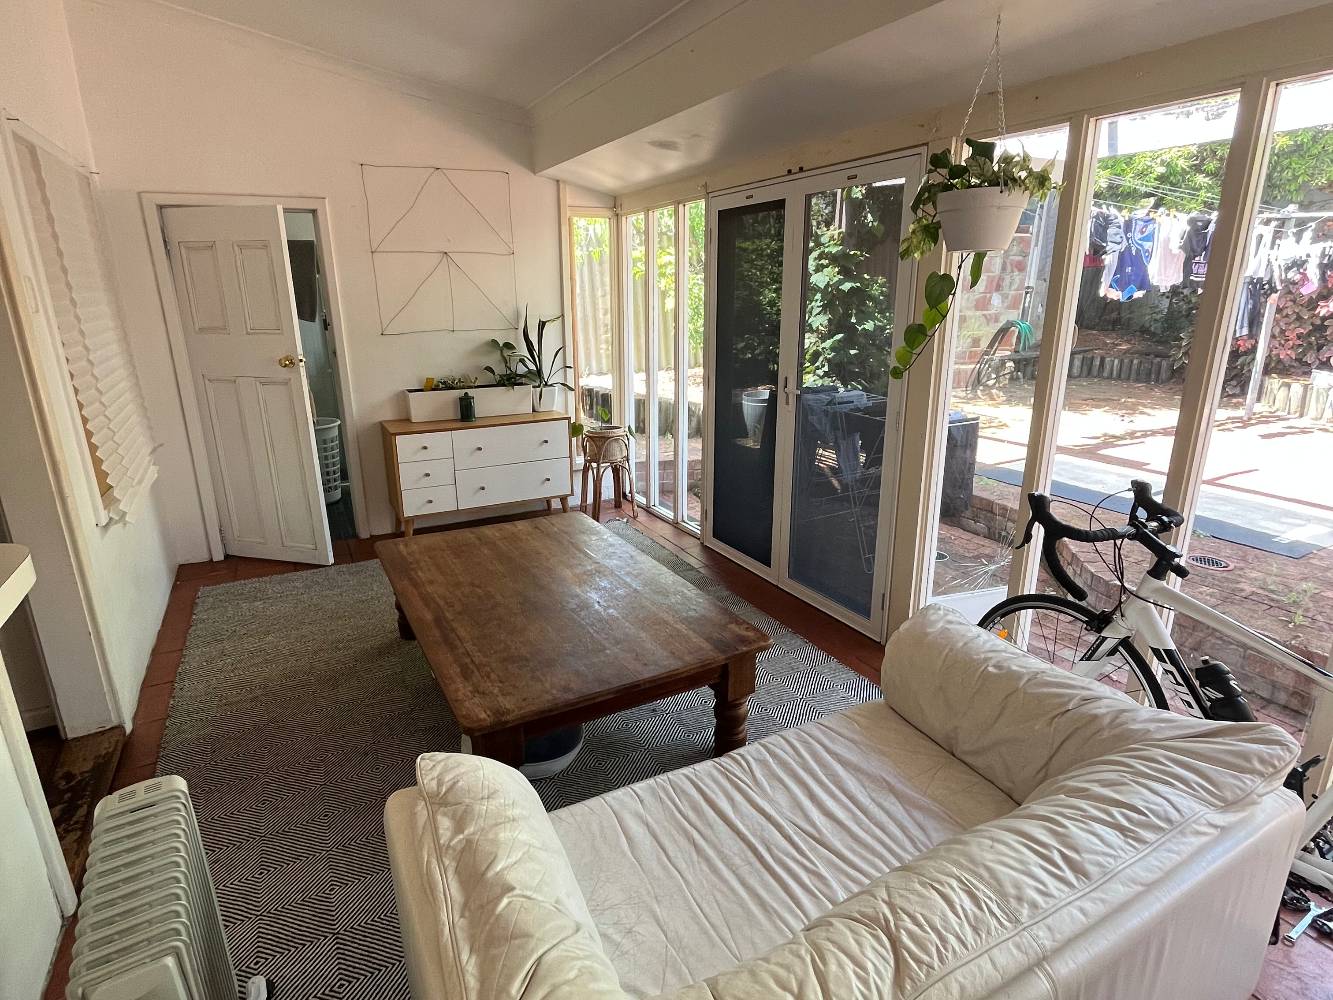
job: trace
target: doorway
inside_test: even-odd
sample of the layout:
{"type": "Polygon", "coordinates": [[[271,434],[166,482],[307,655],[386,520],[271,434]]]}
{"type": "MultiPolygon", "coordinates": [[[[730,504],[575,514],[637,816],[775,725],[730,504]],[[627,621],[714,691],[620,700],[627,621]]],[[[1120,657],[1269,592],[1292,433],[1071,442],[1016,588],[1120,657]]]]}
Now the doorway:
{"type": "Polygon", "coordinates": [[[888,372],[914,297],[915,266],[898,262],[898,245],[909,218],[905,203],[920,182],[922,158],[916,154],[847,165],[709,198],[709,396],[706,543],[825,611],[874,636],[882,636],[894,489],[896,485],[901,384],[890,381],[888,372]]]}
{"type": "Polygon", "coordinates": [[[357,537],[344,442],[345,426],[339,389],[337,345],[331,334],[325,277],[321,270],[316,216],[312,209],[283,209],[294,300],[306,380],[310,396],[323,493],[331,539],[337,541],[357,537]]]}
{"type": "Polygon", "coordinates": [[[333,541],[367,534],[361,494],[346,375],[341,366],[340,308],[328,248],[327,220],[322,200],[303,198],[265,201],[229,196],[146,195],[142,196],[150,231],[160,230],[162,253],[153,252],[202,502],[203,519],[213,559],[228,554],[325,565],[332,562],[333,541]]]}

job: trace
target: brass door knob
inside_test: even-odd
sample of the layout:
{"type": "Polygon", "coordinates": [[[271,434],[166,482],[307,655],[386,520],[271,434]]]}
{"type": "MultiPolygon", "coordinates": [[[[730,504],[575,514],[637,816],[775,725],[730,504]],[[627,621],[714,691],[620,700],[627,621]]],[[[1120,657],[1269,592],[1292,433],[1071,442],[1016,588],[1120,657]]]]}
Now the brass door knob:
{"type": "Polygon", "coordinates": [[[299,364],[304,365],[305,361],[304,357],[298,357],[288,354],[279,358],[277,362],[280,367],[285,368],[292,368],[299,364]]]}

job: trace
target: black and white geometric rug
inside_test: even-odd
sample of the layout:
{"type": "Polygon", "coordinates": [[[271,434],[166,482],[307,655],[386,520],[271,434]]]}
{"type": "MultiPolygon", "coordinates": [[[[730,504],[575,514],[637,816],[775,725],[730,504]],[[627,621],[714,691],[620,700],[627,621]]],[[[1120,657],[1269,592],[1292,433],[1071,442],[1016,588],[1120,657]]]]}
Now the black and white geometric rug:
{"type": "MultiPolygon", "coordinates": [[[[239,980],[263,973],[290,1000],[409,1000],[382,824],[383,803],[393,791],[414,784],[414,759],[423,752],[459,749],[457,727],[416,644],[398,639],[391,590],[377,562],[371,561],[208,587],[199,594],[164,733],[157,771],[185,776],[196,808],[239,980]]],[[[748,728],[752,740],[880,696],[877,687],[626,524],[612,524],[610,529],[769,634],[774,644],[759,657],[748,728]]],[[[710,754],[714,721],[711,691],[700,689],[590,723],[580,755],[565,772],[535,785],[550,810],[644,778],[703,760],[710,754]]]]}

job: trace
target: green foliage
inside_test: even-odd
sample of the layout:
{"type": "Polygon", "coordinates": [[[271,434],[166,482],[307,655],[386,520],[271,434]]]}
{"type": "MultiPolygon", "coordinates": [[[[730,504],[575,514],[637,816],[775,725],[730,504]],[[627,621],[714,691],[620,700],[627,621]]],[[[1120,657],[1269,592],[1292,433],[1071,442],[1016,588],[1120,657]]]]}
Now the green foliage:
{"type": "MultiPolygon", "coordinates": [[[[1189,212],[1217,209],[1230,139],[1103,157],[1097,163],[1093,196],[1099,199],[1133,205],[1155,199],[1163,209],[1189,212]]],[[[1261,203],[1278,209],[1307,199],[1310,191],[1333,190],[1333,126],[1323,125],[1284,131],[1274,135],[1261,203]]]]}
{"type": "MultiPolygon", "coordinates": [[[[598,420],[604,427],[611,425],[612,414],[606,407],[601,406],[596,409],[595,414],[598,420]]],[[[578,421],[573,421],[570,426],[571,437],[577,438],[583,436],[587,430],[586,425],[578,421]]],[[[625,431],[631,439],[636,435],[632,426],[626,426],[625,431]]]]}
{"type": "Polygon", "coordinates": [[[996,155],[997,143],[965,139],[969,155],[961,162],[955,164],[949,150],[940,150],[929,155],[929,169],[911,205],[914,218],[900,246],[900,255],[903,259],[920,258],[936,246],[940,237],[940,225],[936,218],[938,195],[954,190],[993,187],[1023,191],[1033,198],[1043,200],[1060,186],[1053,179],[1050,164],[1038,168],[1026,151],[1004,151],[996,155]]]}
{"type": "Polygon", "coordinates": [[[1333,366],[1333,291],[1326,287],[1318,287],[1308,294],[1302,295],[1299,287],[1301,278],[1288,275],[1279,288],[1273,325],[1268,367],[1306,375],[1310,368],[1333,366]]]}
{"type": "Polygon", "coordinates": [[[505,387],[514,387],[528,382],[526,359],[518,353],[516,345],[511,342],[491,338],[489,343],[499,353],[502,369],[498,370],[493,365],[484,366],[483,370],[491,375],[494,385],[505,387]]]}
{"type": "MultiPolygon", "coordinates": [[[[995,187],[1026,192],[1030,198],[1044,200],[1061,186],[1054,181],[1050,164],[1038,168],[1027,151],[997,151],[997,143],[965,139],[969,155],[960,163],[955,163],[948,149],[937,151],[928,158],[930,172],[926,175],[911,205],[914,218],[900,246],[900,258],[921,258],[938,244],[942,229],[936,217],[938,196],[948,191],[974,188],[995,187]]],[[[896,350],[889,376],[901,380],[947,318],[968,261],[969,288],[974,288],[981,279],[986,253],[978,251],[961,255],[956,276],[932,271],[925,283],[925,305],[920,322],[908,326],[903,345],[896,350]]]]}
{"type": "Polygon", "coordinates": [[[807,260],[803,384],[857,388],[881,395],[887,391],[888,373],[887,348],[895,320],[892,308],[894,268],[886,266],[881,248],[892,238],[883,221],[898,217],[902,209],[900,187],[855,185],[842,190],[821,193],[810,200],[811,245],[807,260]]]}
{"type": "Polygon", "coordinates": [[[719,311],[726,302],[726,313],[720,311],[717,320],[722,356],[730,358],[728,375],[736,385],[760,386],[773,384],[777,373],[781,309],[784,238],[784,221],[780,213],[761,212],[749,215],[737,222],[738,231],[731,237],[726,263],[719,261],[719,311]]]}
{"type": "Polygon", "coordinates": [[[555,386],[562,386],[572,392],[574,387],[560,377],[564,372],[572,370],[572,365],[557,363],[564,350],[564,345],[559,346],[552,356],[548,366],[544,361],[544,333],[547,326],[551,323],[559,321],[561,317],[550,319],[539,319],[535,344],[529,332],[528,325],[528,314],[526,308],[521,335],[526,353],[516,354],[516,367],[521,367],[524,378],[534,386],[540,388],[555,386]]]}

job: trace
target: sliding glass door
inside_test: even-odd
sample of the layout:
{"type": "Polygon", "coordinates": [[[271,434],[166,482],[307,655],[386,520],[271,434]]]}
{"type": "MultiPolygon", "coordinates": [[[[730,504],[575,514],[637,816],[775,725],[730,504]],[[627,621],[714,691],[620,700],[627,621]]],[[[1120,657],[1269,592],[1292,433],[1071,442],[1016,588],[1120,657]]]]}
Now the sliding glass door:
{"type": "Polygon", "coordinates": [[[788,576],[862,619],[870,619],[878,557],[879,520],[886,444],[890,442],[888,403],[904,188],[903,178],[816,191],[805,196],[798,354],[791,384],[795,387],[788,559],[788,576]]]}
{"type": "Polygon", "coordinates": [[[891,357],[911,301],[914,266],[899,264],[898,247],[905,223],[904,194],[920,182],[920,158],[907,156],[828,171],[712,199],[713,246],[711,474],[706,536],[710,544],[834,615],[876,636],[881,630],[896,463],[899,389],[888,377],[891,357]]]}
{"type": "Polygon", "coordinates": [[[713,318],[712,469],[711,538],[765,568],[772,566],[779,359],[780,355],[786,203],[780,199],[717,209],[714,221],[714,277],[711,313],[713,318]]]}

